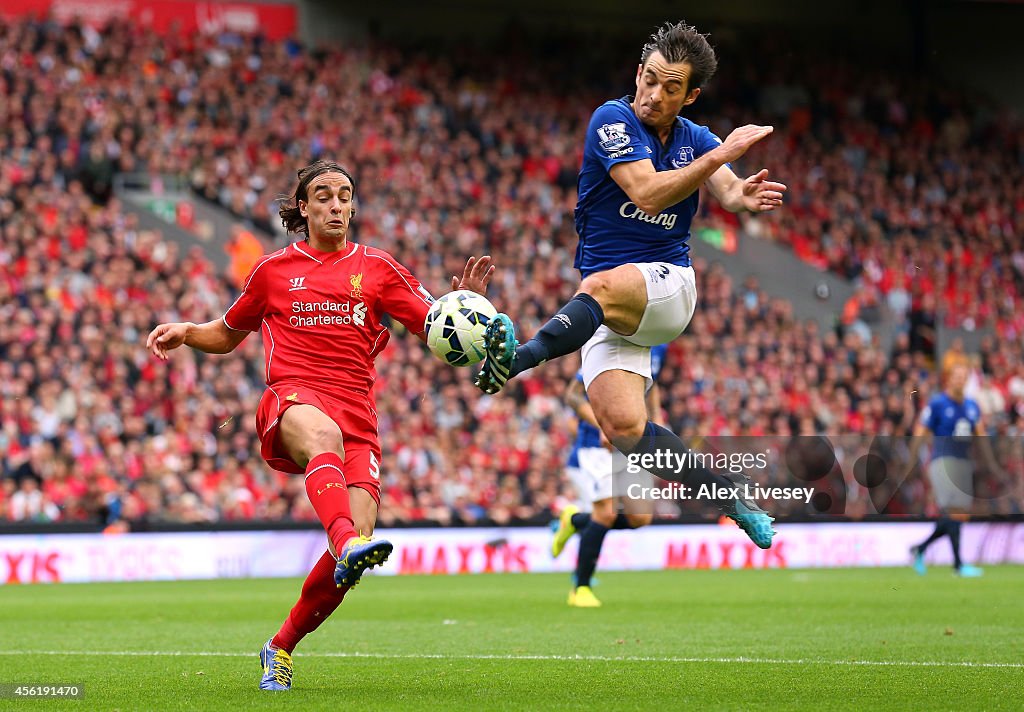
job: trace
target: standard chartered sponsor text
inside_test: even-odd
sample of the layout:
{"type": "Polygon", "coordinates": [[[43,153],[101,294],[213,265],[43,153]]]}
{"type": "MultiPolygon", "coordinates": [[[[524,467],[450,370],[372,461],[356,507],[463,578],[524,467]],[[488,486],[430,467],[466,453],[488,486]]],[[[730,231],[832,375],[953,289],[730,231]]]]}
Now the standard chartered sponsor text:
{"type": "Polygon", "coordinates": [[[355,324],[360,327],[364,324],[366,309],[362,302],[354,306],[348,302],[323,301],[319,302],[304,302],[296,301],[291,304],[293,314],[289,319],[289,324],[294,327],[306,328],[311,327],[355,324]]]}

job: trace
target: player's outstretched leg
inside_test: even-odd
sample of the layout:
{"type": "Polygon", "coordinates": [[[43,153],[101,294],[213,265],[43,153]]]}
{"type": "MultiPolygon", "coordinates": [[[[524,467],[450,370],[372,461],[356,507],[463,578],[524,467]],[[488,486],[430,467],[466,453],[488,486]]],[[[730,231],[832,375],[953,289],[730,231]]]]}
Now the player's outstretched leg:
{"type": "Polygon", "coordinates": [[[346,586],[354,586],[358,583],[363,572],[368,569],[383,564],[393,551],[393,546],[389,541],[381,539],[374,539],[361,535],[348,540],[339,555],[333,578],[338,588],[346,586]]]}
{"type": "Polygon", "coordinates": [[[499,314],[488,324],[485,347],[487,354],[483,368],[475,380],[477,387],[489,394],[497,393],[509,379],[546,361],[556,359],[579,350],[590,340],[604,321],[604,311],[600,303],[589,294],[581,292],[567,303],[526,343],[517,345],[511,320],[505,314],[499,314]]]}
{"type": "MultiPolygon", "coordinates": [[[[704,488],[718,492],[715,502],[722,513],[733,520],[757,546],[763,549],[769,549],[775,532],[772,526],[773,518],[752,499],[747,497],[744,485],[752,480],[744,474],[733,478],[711,472],[700,465],[689,467],[681,471],[669,466],[645,468],[664,480],[685,484],[697,495],[704,488]]],[[[668,451],[674,454],[667,462],[689,462],[689,450],[678,436],[661,426],[648,421],[642,437],[635,443],[614,443],[624,452],[640,456],[648,456],[649,461],[660,462],[659,451],[668,451]]]]}
{"type": "Polygon", "coordinates": [[[291,687],[293,672],[293,662],[290,654],[285,650],[273,647],[271,638],[263,647],[259,655],[263,673],[259,689],[275,691],[288,691],[291,687]]]}
{"type": "Polygon", "coordinates": [[[503,313],[498,313],[488,324],[485,331],[485,361],[474,382],[477,388],[488,394],[496,394],[502,389],[510,376],[518,342],[515,336],[515,328],[511,319],[503,313]]]}

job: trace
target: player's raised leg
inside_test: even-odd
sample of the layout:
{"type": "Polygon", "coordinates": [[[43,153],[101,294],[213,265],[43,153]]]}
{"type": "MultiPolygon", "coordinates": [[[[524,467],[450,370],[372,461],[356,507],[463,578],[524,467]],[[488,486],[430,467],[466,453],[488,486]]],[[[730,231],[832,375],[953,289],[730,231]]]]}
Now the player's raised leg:
{"type": "MultiPolygon", "coordinates": [[[[689,449],[674,433],[649,420],[644,399],[645,377],[637,373],[614,369],[601,372],[590,382],[587,390],[596,417],[604,433],[621,452],[640,456],[649,455],[652,462],[688,462],[689,449]],[[657,457],[659,452],[672,454],[671,458],[657,457]]],[[[752,500],[732,491],[738,484],[724,475],[714,473],[701,466],[693,466],[680,471],[670,467],[646,467],[651,473],[665,480],[683,483],[697,493],[702,485],[724,494],[713,501],[723,514],[734,520],[756,545],[764,549],[770,548],[774,531],[771,526],[772,518],[752,500]]]]}
{"type": "Polygon", "coordinates": [[[577,294],[558,311],[529,341],[517,346],[513,322],[507,315],[500,314],[488,325],[485,344],[487,356],[475,382],[485,393],[496,393],[503,388],[508,379],[543,363],[578,351],[594,334],[603,323],[618,334],[631,335],[637,330],[647,304],[647,290],[644,277],[633,265],[624,265],[591,275],[583,280],[577,294]]]}
{"type": "Polygon", "coordinates": [[[349,491],[344,474],[345,450],[341,430],[331,418],[313,405],[300,404],[288,408],[281,417],[278,436],[282,446],[296,464],[305,467],[305,488],[313,508],[328,534],[328,538],[338,555],[335,577],[337,587],[355,585],[364,570],[382,563],[394,547],[385,540],[373,541],[357,533],[352,514],[349,491]]]}

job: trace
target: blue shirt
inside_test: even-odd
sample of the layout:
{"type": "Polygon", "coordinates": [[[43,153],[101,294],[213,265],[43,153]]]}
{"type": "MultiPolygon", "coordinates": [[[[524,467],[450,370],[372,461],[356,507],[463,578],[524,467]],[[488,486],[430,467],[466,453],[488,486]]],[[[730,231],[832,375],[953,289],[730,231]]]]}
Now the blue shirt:
{"type": "Polygon", "coordinates": [[[609,170],[618,163],[650,159],[657,171],[682,168],[719,145],[722,141],[705,127],[679,116],[664,146],[653,130],[642,123],[631,107],[632,96],[606,102],[594,112],[586,133],[582,165],[578,181],[578,201],[575,212],[575,222],[579,240],[574,265],[584,276],[633,262],[663,262],[684,266],[690,266],[688,242],[692,219],[698,209],[699,192],[651,217],[642,212],[610,176],[609,170]]]}
{"type": "Polygon", "coordinates": [[[950,457],[965,459],[969,457],[970,442],[981,417],[980,409],[976,402],[966,398],[961,402],[954,400],[944,392],[931,398],[921,415],[921,422],[934,436],[933,458],[950,457]]]}
{"type": "MultiPolygon", "coordinates": [[[[577,437],[568,457],[567,466],[572,467],[579,467],[578,454],[579,449],[601,447],[601,437],[599,429],[581,418],[578,420],[577,437]]],[[[664,364],[668,348],[667,344],[651,347],[652,378],[656,381],[664,364]]],[[[582,370],[575,375],[578,382],[583,382],[582,370]]]]}

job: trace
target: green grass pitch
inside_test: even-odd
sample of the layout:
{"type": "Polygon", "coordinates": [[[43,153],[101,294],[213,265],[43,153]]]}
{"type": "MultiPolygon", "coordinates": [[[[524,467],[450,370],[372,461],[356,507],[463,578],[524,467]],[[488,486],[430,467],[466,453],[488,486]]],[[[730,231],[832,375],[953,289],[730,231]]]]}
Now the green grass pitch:
{"type": "Polygon", "coordinates": [[[294,685],[290,693],[260,693],[257,651],[278,626],[299,591],[300,580],[236,580],[160,583],[0,587],[0,682],[85,684],[85,701],[0,700],[0,709],[153,710],[193,709],[398,710],[439,709],[679,710],[683,709],[777,710],[800,709],[1019,709],[1024,695],[1024,567],[993,567],[980,579],[962,580],[939,568],[920,579],[908,569],[689,571],[599,573],[602,609],[577,610],[564,605],[569,583],[564,575],[500,575],[421,577],[368,577],[332,618],[297,648],[294,685]]]}

